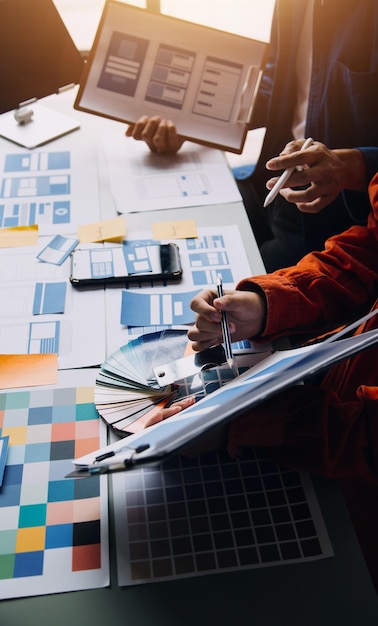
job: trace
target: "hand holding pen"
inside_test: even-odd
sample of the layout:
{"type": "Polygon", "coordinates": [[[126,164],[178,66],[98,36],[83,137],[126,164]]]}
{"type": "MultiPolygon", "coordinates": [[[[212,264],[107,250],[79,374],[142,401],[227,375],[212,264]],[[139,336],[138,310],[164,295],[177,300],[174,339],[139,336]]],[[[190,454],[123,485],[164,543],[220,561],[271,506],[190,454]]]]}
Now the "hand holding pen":
{"type": "Polygon", "coordinates": [[[223,295],[221,279],[216,289],[206,289],[196,295],[191,302],[191,308],[195,313],[195,323],[188,331],[188,337],[195,351],[201,351],[218,344],[220,337],[220,324],[222,324],[222,314],[227,313],[226,317],[223,316],[223,323],[226,322],[230,331],[230,323],[233,330],[230,341],[235,342],[257,336],[261,333],[266,319],[266,302],[262,294],[253,291],[235,290],[229,290],[223,295]],[[213,303],[217,300],[216,307],[213,303]]]}
{"type": "MultiPolygon", "coordinates": [[[[290,177],[297,168],[295,167],[290,167],[285,170],[275,184],[266,197],[263,206],[266,207],[276,198],[280,191],[286,184],[290,177]]],[[[313,143],[313,138],[308,138],[303,144],[300,151],[303,151],[310,147],[313,143]]]]}
{"type": "Polygon", "coordinates": [[[366,191],[366,163],[362,151],[358,149],[330,149],[324,144],[310,138],[303,143],[301,150],[293,149],[298,146],[298,142],[290,142],[279,156],[268,161],[267,165],[268,169],[277,170],[287,168],[268,195],[265,201],[266,207],[284,186],[286,188],[282,193],[286,201],[295,204],[302,213],[318,213],[330,204],[345,189],[356,191],[366,191]],[[292,170],[292,165],[297,171],[292,170]]]}

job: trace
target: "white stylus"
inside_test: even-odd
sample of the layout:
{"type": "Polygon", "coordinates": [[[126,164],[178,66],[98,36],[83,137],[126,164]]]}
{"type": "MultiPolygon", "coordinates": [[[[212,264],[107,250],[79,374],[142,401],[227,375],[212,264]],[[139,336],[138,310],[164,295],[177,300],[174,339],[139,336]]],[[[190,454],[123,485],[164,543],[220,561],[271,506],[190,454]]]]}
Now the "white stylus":
{"type": "MultiPolygon", "coordinates": [[[[284,186],[289,178],[296,168],[297,167],[292,167],[285,170],[269,193],[267,195],[263,206],[266,207],[275,199],[279,192],[284,186]]],[[[310,136],[304,143],[301,148],[301,151],[305,150],[313,144],[313,140],[310,136]]]]}

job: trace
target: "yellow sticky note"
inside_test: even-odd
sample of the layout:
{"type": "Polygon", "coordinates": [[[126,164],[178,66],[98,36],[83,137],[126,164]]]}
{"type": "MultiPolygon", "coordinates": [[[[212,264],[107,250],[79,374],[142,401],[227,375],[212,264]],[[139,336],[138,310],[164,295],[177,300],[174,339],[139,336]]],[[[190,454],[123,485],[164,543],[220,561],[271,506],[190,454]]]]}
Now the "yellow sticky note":
{"type": "Polygon", "coordinates": [[[197,238],[198,236],[195,220],[177,220],[179,221],[174,221],[154,223],[152,226],[153,240],[159,240],[178,239],[197,238]]]}
{"type": "Polygon", "coordinates": [[[111,241],[118,242],[122,242],[126,235],[126,223],[125,218],[122,216],[120,217],[90,224],[78,226],[78,236],[80,243],[111,241]]]}
{"type": "Polygon", "coordinates": [[[56,384],[58,380],[58,363],[57,354],[5,354],[0,356],[0,388],[5,389],[52,384],[56,384]]]}
{"type": "Polygon", "coordinates": [[[13,247],[36,246],[38,243],[38,225],[32,225],[30,226],[25,226],[6,228],[0,228],[0,247],[4,248],[9,247],[13,247]]]}

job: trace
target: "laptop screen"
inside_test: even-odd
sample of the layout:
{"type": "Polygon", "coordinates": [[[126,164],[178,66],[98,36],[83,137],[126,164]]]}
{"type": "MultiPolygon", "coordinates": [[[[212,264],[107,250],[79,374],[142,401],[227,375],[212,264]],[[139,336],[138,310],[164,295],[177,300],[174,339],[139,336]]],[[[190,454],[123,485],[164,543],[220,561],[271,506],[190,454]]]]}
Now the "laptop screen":
{"type": "Polygon", "coordinates": [[[71,83],[79,83],[84,61],[71,38],[52,0],[0,0],[0,22],[1,26],[0,49],[0,114],[16,108],[19,104],[32,98],[39,98],[55,93],[62,87],[71,83]]]}

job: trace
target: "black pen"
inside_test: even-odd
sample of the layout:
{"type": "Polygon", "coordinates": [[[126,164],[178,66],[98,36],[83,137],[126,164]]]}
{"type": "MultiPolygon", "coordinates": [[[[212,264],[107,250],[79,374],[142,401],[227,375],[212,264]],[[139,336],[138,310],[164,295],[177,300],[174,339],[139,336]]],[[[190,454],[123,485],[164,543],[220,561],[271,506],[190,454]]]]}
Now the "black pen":
{"type": "MultiPolygon", "coordinates": [[[[223,340],[227,362],[229,366],[233,371],[235,376],[239,374],[235,359],[232,351],[232,347],[229,324],[227,314],[225,311],[221,311],[221,324],[223,340]]],[[[217,293],[218,297],[224,296],[222,277],[219,273],[217,276],[217,293]]]]}

